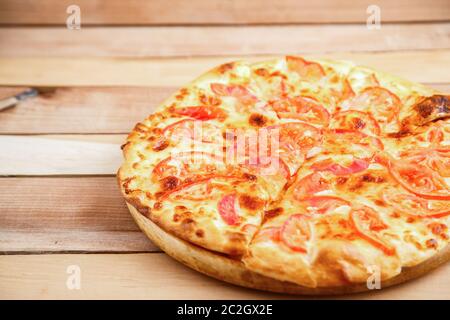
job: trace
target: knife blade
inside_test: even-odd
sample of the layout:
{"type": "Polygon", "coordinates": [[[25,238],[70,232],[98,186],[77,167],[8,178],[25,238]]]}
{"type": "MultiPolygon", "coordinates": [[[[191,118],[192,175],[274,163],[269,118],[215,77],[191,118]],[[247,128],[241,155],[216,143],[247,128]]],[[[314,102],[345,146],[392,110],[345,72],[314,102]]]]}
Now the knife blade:
{"type": "Polygon", "coordinates": [[[0,111],[4,110],[11,107],[15,106],[18,102],[23,101],[29,98],[37,96],[40,92],[38,90],[34,88],[30,88],[15,95],[11,97],[10,97],[0,100],[0,111]]]}

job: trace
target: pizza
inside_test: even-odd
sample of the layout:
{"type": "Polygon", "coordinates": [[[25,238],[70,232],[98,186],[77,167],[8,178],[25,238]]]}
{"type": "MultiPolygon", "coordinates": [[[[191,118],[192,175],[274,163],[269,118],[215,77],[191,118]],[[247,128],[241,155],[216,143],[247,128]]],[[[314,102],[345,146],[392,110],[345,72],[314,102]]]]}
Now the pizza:
{"type": "Polygon", "coordinates": [[[309,60],[295,56],[286,56],[275,60],[255,63],[235,62],[224,64],[208,72],[176,92],[151,115],[135,126],[122,147],[125,160],[118,172],[119,185],[127,203],[166,232],[195,246],[240,262],[245,269],[264,276],[310,288],[341,287],[365,282],[372,269],[376,268],[384,281],[399,275],[404,267],[414,267],[443,251],[450,241],[450,97],[427,87],[347,62],[323,60],[309,60]]]}

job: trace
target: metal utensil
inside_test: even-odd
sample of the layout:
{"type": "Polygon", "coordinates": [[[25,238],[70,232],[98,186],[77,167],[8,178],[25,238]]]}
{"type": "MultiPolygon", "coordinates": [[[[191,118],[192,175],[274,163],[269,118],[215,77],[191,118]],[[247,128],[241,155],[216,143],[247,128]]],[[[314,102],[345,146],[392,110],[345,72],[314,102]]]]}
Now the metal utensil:
{"type": "Polygon", "coordinates": [[[5,98],[7,99],[0,100],[0,111],[14,106],[19,102],[38,95],[39,94],[38,90],[34,88],[31,88],[11,97],[5,98]]]}

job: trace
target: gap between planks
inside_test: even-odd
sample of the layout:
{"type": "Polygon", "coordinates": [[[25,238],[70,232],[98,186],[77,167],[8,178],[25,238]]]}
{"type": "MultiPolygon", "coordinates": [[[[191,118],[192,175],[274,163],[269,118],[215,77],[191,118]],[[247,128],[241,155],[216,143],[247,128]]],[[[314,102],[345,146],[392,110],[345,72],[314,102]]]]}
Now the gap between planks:
{"type": "Polygon", "coordinates": [[[7,57],[132,57],[165,57],[196,56],[283,54],[297,51],[301,48],[302,53],[327,52],[351,52],[444,49],[449,48],[450,34],[450,23],[436,23],[384,24],[380,30],[369,30],[365,24],[353,25],[324,25],[252,26],[150,27],[90,27],[75,31],[62,27],[0,27],[0,56],[7,57]]]}
{"type": "MultiPolygon", "coordinates": [[[[27,255],[0,256],[0,299],[7,299],[117,299],[270,299],[307,299],[308,297],[283,295],[247,289],[224,283],[201,274],[184,266],[161,252],[151,254],[106,254],[27,255]],[[66,284],[68,278],[67,267],[78,266],[81,272],[81,290],[68,290],[66,284]]],[[[450,295],[450,264],[448,263],[419,278],[397,286],[381,290],[373,290],[365,293],[335,297],[341,299],[448,299],[450,295]]],[[[309,297],[315,299],[319,297],[309,297]]]]}
{"type": "MultiPolygon", "coordinates": [[[[204,72],[218,65],[231,61],[238,60],[261,61],[273,58],[273,56],[223,56],[221,57],[152,58],[81,58],[76,59],[64,58],[36,58],[0,57],[0,84],[6,85],[39,86],[89,86],[93,85],[112,86],[136,86],[177,87],[188,83],[204,72]]],[[[437,50],[413,51],[402,51],[375,53],[326,53],[307,58],[325,58],[352,61],[356,64],[369,66],[377,70],[384,71],[417,82],[431,83],[436,82],[443,83],[450,82],[450,74],[444,66],[450,65],[450,49],[435,49],[437,50]]]]}
{"type": "Polygon", "coordinates": [[[161,252],[158,248],[141,232],[133,220],[126,206],[115,177],[44,177],[20,178],[2,177],[0,181],[0,253],[15,253],[70,252],[161,252]]]}

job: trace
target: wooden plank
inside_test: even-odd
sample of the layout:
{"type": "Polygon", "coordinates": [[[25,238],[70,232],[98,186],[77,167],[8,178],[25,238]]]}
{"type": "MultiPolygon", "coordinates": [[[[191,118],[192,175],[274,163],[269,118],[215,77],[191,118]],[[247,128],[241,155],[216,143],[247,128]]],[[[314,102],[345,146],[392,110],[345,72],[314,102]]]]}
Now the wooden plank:
{"type": "MultiPolygon", "coordinates": [[[[358,0],[354,1],[342,0],[335,1],[327,0],[306,1],[288,0],[280,0],[275,3],[270,0],[249,0],[245,1],[233,0],[224,1],[216,0],[193,0],[189,1],[177,0],[168,1],[160,0],[147,1],[143,0],[124,1],[116,0],[77,0],[77,4],[81,9],[81,24],[120,24],[127,25],[160,24],[229,24],[242,23],[246,24],[263,23],[317,23],[340,22],[365,22],[368,16],[366,12],[368,6],[374,4],[369,0],[358,0]]],[[[4,24],[55,24],[64,25],[68,16],[65,9],[74,2],[67,0],[3,0],[0,6],[0,21],[4,24]]],[[[448,20],[450,14],[447,0],[432,0],[425,2],[418,0],[400,0],[396,1],[380,0],[376,3],[381,9],[381,14],[383,21],[415,21],[448,20]]]]}
{"type": "MultiPolygon", "coordinates": [[[[26,58],[4,57],[0,58],[0,84],[4,85],[67,86],[87,86],[91,85],[114,86],[126,85],[166,87],[180,86],[189,82],[204,72],[216,66],[229,61],[244,59],[252,61],[259,61],[274,58],[270,56],[239,56],[182,58],[158,59],[154,58],[142,59],[108,58],[81,58],[77,59],[63,58],[26,58]]],[[[382,71],[389,72],[417,82],[450,82],[450,74],[444,66],[450,65],[450,50],[428,50],[426,51],[406,51],[375,53],[354,53],[322,54],[318,57],[349,60],[362,65],[367,65],[382,71]]]]}
{"type": "Polygon", "coordinates": [[[380,30],[370,30],[364,25],[299,25],[271,26],[225,26],[157,27],[97,27],[85,28],[75,32],[62,27],[19,27],[0,28],[0,56],[17,57],[34,57],[38,56],[55,57],[155,57],[230,55],[281,54],[298,51],[300,47],[303,53],[324,52],[367,51],[411,50],[449,48],[450,36],[450,23],[413,23],[409,24],[384,24],[380,30]]]}
{"type": "MultiPolygon", "coordinates": [[[[191,270],[162,253],[149,253],[145,254],[122,254],[106,255],[102,254],[52,255],[26,255],[0,256],[0,299],[119,299],[270,299],[279,299],[308,298],[282,295],[247,289],[227,284],[213,279],[191,270]],[[78,266],[80,270],[80,290],[69,290],[66,285],[69,275],[66,270],[70,266],[78,266]]],[[[375,290],[360,294],[337,297],[341,299],[448,299],[450,295],[450,263],[448,263],[420,278],[401,285],[383,290],[375,290]]]]}
{"type": "Polygon", "coordinates": [[[138,252],[161,251],[152,244],[139,229],[133,220],[120,193],[115,177],[73,177],[69,178],[55,177],[40,177],[38,178],[0,178],[0,252],[6,253],[23,252],[66,252],[70,251],[109,252],[138,252]]]}
{"type": "MultiPolygon", "coordinates": [[[[177,88],[137,87],[94,87],[66,87],[57,88],[52,92],[46,93],[34,98],[25,100],[14,107],[0,112],[0,134],[31,133],[36,134],[43,133],[127,133],[133,128],[134,124],[141,120],[154,111],[153,110],[177,88]]],[[[0,97],[6,97],[10,94],[19,92],[18,87],[0,87],[0,97]]]]}
{"type": "MultiPolygon", "coordinates": [[[[156,107],[177,88],[157,87],[65,87],[55,89],[54,91],[20,103],[13,108],[0,112],[0,134],[20,134],[97,133],[128,133],[135,124],[154,111],[156,107]]],[[[0,97],[6,97],[10,94],[20,92],[19,87],[0,87],[0,97]]],[[[443,92],[450,92],[450,84],[439,84],[433,83],[428,85],[443,92]]]]}
{"type": "Polygon", "coordinates": [[[41,136],[0,136],[0,148],[6,152],[0,152],[0,175],[65,175],[84,174],[107,175],[115,174],[122,161],[122,154],[119,146],[125,141],[125,135],[43,135],[41,136]]]}

